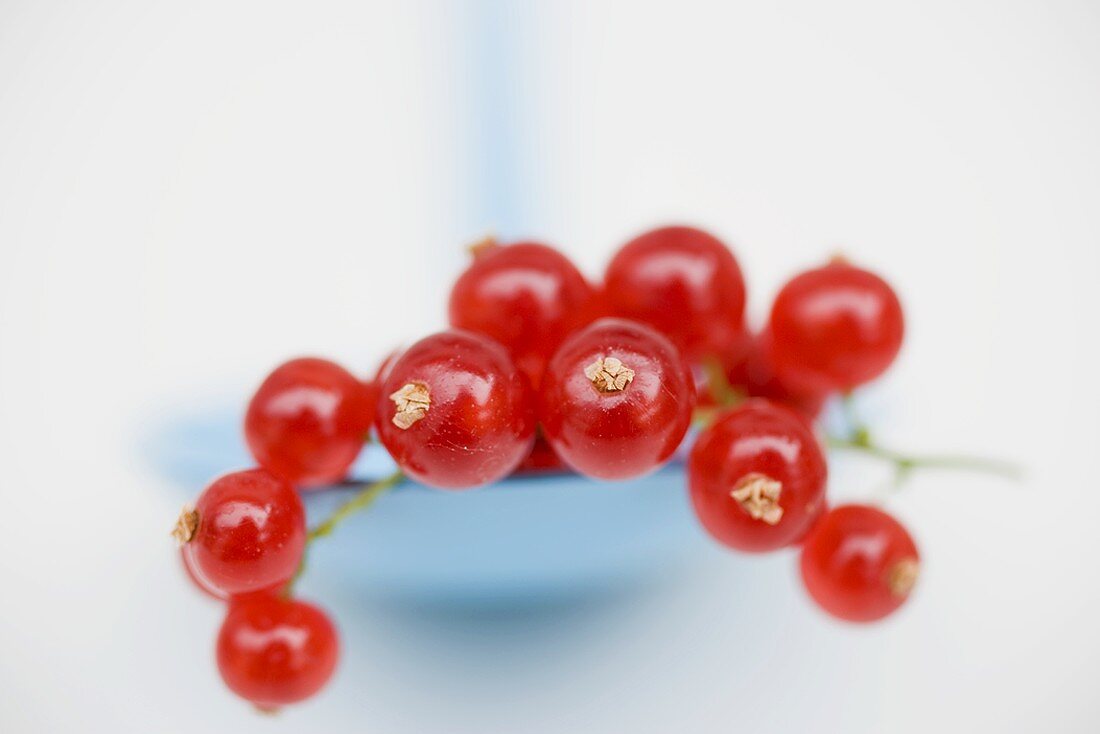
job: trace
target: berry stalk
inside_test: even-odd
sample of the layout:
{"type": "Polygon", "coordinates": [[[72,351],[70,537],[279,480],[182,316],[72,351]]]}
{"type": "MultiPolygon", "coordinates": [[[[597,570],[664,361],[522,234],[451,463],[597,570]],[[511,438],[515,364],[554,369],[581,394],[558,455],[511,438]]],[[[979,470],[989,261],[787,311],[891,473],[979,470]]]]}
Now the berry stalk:
{"type": "Polygon", "coordinates": [[[746,395],[731,384],[721,361],[715,357],[704,359],[702,364],[707,386],[711,397],[718,408],[732,408],[742,403],[747,399],[746,395]]]}
{"type": "Polygon", "coordinates": [[[925,468],[959,470],[991,474],[1014,480],[1021,480],[1023,472],[1020,467],[1010,462],[990,458],[948,454],[936,455],[916,455],[899,452],[875,444],[866,432],[860,431],[852,438],[828,437],[827,444],[830,448],[858,452],[893,464],[900,478],[903,478],[913,470],[925,468]]]}
{"type": "Polygon", "coordinates": [[[298,568],[284,589],[283,595],[289,597],[295,585],[305,571],[308,548],[315,540],[331,535],[341,522],[357,512],[366,509],[387,491],[404,481],[406,477],[401,471],[396,471],[392,474],[363,486],[348,500],[341,505],[325,520],[308,531],[305,550],[298,568]]]}
{"type": "Polygon", "coordinates": [[[367,508],[380,496],[404,480],[406,476],[400,471],[395,471],[393,474],[366,485],[359,490],[355,495],[339,507],[324,521],[310,530],[308,534],[307,543],[312,542],[316,539],[330,535],[341,522],[356,512],[367,508]]]}
{"type": "Polygon", "coordinates": [[[848,437],[827,436],[826,442],[830,448],[858,452],[893,464],[895,471],[895,486],[899,485],[916,469],[939,469],[967,471],[994,475],[1016,481],[1022,479],[1022,468],[1010,462],[990,458],[951,454],[915,455],[892,450],[878,445],[873,439],[870,429],[857,415],[852,393],[843,395],[841,406],[849,427],[848,437]]]}

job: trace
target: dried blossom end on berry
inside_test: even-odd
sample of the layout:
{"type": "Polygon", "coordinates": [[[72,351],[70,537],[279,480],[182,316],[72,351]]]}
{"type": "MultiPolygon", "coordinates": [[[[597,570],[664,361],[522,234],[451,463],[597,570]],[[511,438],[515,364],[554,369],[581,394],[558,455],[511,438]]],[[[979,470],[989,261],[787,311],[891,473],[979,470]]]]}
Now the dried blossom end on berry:
{"type": "Polygon", "coordinates": [[[468,253],[475,259],[485,255],[501,247],[499,242],[494,235],[488,234],[479,240],[467,246],[468,253]]]}
{"type": "Polygon", "coordinates": [[[917,560],[912,558],[906,558],[892,565],[887,573],[887,585],[891,593],[896,597],[903,598],[909,594],[915,585],[919,575],[919,564],[917,560]]]}
{"type": "Polygon", "coordinates": [[[179,545],[182,546],[189,542],[194,536],[199,524],[199,515],[192,503],[184,504],[176,524],[171,533],[172,537],[176,539],[179,545]]]}
{"type": "Polygon", "coordinates": [[[635,372],[615,357],[599,357],[595,362],[585,367],[584,374],[601,393],[621,392],[634,380],[635,372]]]}
{"type": "Polygon", "coordinates": [[[395,403],[395,413],[392,419],[393,424],[402,430],[406,430],[426,416],[431,404],[430,393],[427,385],[422,383],[408,383],[388,397],[395,403]]]}
{"type": "Polygon", "coordinates": [[[784,510],[778,503],[782,492],[782,483],[766,475],[758,473],[751,473],[746,475],[739,481],[730,494],[753,519],[762,521],[770,525],[776,525],[781,520],[784,510]]]}

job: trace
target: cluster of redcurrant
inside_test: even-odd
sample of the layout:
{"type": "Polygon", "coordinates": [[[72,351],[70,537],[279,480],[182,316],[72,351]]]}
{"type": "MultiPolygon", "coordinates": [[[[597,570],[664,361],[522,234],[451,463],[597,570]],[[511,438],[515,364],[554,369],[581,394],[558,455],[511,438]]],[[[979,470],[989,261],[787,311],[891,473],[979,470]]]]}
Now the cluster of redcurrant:
{"type": "MultiPolygon", "coordinates": [[[[870,506],[826,504],[827,461],[813,422],[829,395],[843,395],[883,373],[903,343],[903,312],[893,289],[879,277],[839,259],[796,276],[779,291],[765,327],[755,334],[745,326],[745,284],[736,259],[720,240],[696,228],[670,227],[647,232],[628,243],[611,259],[601,287],[592,285],[564,255],[542,244],[485,242],[472,248],[474,260],[453,286],[449,303],[450,330],[427,337],[385,360],[371,381],[362,381],[327,359],[297,359],[281,365],[263,382],[248,406],[243,430],[258,467],[215,480],[181,516],[176,529],[187,571],[201,588],[229,603],[216,648],[219,671],[232,691],[266,709],[302,700],[322,688],[337,664],[335,628],[324,613],[292,596],[308,541],[330,532],[337,522],[407,476],[432,487],[460,491],[493,483],[517,471],[571,471],[601,480],[623,480],[649,473],[674,457],[694,422],[700,430],[686,461],[690,497],[701,524],[717,541],[738,551],[765,552],[800,544],[802,577],[809,595],[826,611],[845,620],[866,622],[888,615],[906,600],[918,576],[918,551],[906,530],[891,516],[870,506]],[[367,487],[326,522],[308,531],[298,491],[341,482],[373,429],[401,471],[367,487]]],[[[847,445],[872,448],[865,431],[857,431],[847,445]]]]}

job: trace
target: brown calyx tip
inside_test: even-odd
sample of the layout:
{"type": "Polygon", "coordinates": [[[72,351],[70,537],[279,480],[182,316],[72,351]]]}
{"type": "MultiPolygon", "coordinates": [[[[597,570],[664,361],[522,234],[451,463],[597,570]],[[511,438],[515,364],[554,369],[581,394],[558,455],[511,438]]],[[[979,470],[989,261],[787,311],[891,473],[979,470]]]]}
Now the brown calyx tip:
{"type": "Polygon", "coordinates": [[[636,373],[615,357],[601,357],[584,369],[584,374],[601,393],[621,392],[632,382],[636,373]]]}
{"type": "Polygon", "coordinates": [[[426,416],[431,404],[429,388],[426,384],[418,382],[410,382],[389,396],[395,404],[395,413],[392,419],[393,424],[402,430],[406,430],[426,416]]]}
{"type": "Polygon", "coordinates": [[[479,240],[467,246],[467,252],[475,259],[495,250],[501,246],[496,237],[492,234],[488,234],[479,240]]]}
{"type": "Polygon", "coordinates": [[[784,511],[779,502],[782,491],[782,483],[766,475],[759,473],[750,473],[741,478],[729,495],[755,520],[761,520],[770,525],[776,525],[782,518],[784,511]]]}
{"type": "Polygon", "coordinates": [[[851,266],[851,261],[844,252],[838,249],[832,253],[828,261],[828,265],[851,266]]]}
{"type": "Polygon", "coordinates": [[[199,515],[193,504],[186,504],[183,507],[171,534],[177,541],[180,546],[186,544],[193,538],[198,528],[199,522],[199,515]]]}
{"type": "Polygon", "coordinates": [[[905,558],[892,565],[887,572],[886,583],[891,593],[897,597],[906,597],[914,587],[919,576],[919,562],[913,558],[905,558]]]}

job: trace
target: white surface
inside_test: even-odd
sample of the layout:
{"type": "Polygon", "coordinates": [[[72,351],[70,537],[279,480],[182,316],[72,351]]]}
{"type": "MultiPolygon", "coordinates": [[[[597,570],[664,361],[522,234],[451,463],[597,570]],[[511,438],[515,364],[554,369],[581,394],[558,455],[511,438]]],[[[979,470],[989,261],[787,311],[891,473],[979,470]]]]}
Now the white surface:
{"type": "MultiPolygon", "coordinates": [[[[1100,670],[1096,449],[1099,442],[1096,329],[1100,241],[1100,11],[1090,2],[835,3],[676,3],[661,11],[636,3],[510,4],[508,12],[449,3],[2,2],[0,9],[0,497],[6,510],[0,523],[0,729],[7,731],[636,731],[1036,731],[1096,731],[1100,717],[1094,686],[1100,670]],[[239,395],[280,358],[303,351],[330,354],[365,372],[388,347],[440,325],[447,283],[462,261],[460,245],[487,227],[556,241],[595,275],[612,248],[635,230],[671,218],[702,224],[731,240],[748,274],[757,313],[784,277],[839,248],[897,282],[911,320],[900,364],[864,398],[863,409],[889,444],[1005,455],[1029,467],[1022,486],[952,474],[923,475],[889,505],[919,537],[927,569],[914,601],[890,623],[862,630],[822,619],[800,595],[789,556],[747,560],[714,550],[697,576],[630,602],[510,620],[406,619],[329,594],[347,642],[343,670],[326,695],[273,721],[260,718],[223,691],[209,658],[219,612],[181,582],[166,534],[178,499],[141,461],[136,445],[153,417],[239,395]],[[513,111],[523,130],[512,143],[524,186],[514,222],[483,221],[492,207],[471,194],[471,62],[479,42],[465,27],[489,12],[521,51],[508,78],[533,103],[513,111]]],[[[834,495],[865,497],[876,476],[838,462],[834,495]]]]}

